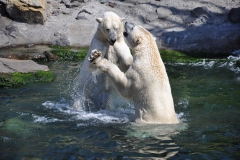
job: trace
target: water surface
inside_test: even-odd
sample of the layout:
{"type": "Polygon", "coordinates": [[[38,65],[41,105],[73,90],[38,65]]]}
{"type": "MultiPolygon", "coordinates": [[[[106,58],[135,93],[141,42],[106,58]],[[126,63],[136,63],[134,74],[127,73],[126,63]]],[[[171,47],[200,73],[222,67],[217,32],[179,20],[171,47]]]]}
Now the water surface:
{"type": "Polygon", "coordinates": [[[161,158],[180,159],[239,159],[240,157],[240,88],[240,74],[239,69],[230,63],[217,63],[214,61],[206,63],[201,63],[188,65],[184,64],[166,64],[166,68],[168,73],[171,85],[176,111],[181,123],[174,125],[142,125],[133,123],[132,118],[134,114],[134,110],[131,104],[122,106],[109,111],[105,110],[97,112],[83,112],[74,110],[72,106],[74,102],[72,98],[74,96],[73,85],[74,77],[78,75],[81,63],[77,62],[52,62],[46,63],[56,76],[56,81],[49,83],[35,83],[24,85],[18,88],[0,89],[0,159],[116,159],[157,159],[161,158]]]}

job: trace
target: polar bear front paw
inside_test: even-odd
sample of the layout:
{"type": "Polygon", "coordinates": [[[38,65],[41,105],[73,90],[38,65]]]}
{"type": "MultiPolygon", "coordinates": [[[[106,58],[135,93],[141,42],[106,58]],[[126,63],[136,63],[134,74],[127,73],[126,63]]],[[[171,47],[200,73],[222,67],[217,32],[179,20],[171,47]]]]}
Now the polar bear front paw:
{"type": "Polygon", "coordinates": [[[100,58],[102,54],[101,51],[96,50],[92,50],[91,54],[88,58],[89,62],[90,62],[94,64],[97,58],[98,60],[99,56],[100,58]]]}

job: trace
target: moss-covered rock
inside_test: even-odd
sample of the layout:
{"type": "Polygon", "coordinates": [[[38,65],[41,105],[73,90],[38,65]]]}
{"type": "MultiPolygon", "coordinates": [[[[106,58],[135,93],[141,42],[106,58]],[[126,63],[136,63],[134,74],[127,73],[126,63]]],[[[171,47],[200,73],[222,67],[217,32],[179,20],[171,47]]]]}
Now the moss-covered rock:
{"type": "Polygon", "coordinates": [[[53,81],[55,77],[54,77],[53,73],[49,70],[50,71],[38,71],[35,73],[21,73],[17,72],[13,73],[1,73],[0,76],[0,87],[15,87],[20,85],[29,83],[34,82],[39,82],[37,81],[44,82],[48,82],[53,81]]]}

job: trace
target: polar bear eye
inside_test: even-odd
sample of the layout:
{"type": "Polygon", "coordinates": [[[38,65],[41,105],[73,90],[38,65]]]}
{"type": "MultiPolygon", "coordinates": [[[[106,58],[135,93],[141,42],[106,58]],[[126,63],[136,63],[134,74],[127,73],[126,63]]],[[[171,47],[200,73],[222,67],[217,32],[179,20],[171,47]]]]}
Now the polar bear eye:
{"type": "Polygon", "coordinates": [[[106,31],[109,32],[111,30],[107,28],[106,31]]]}

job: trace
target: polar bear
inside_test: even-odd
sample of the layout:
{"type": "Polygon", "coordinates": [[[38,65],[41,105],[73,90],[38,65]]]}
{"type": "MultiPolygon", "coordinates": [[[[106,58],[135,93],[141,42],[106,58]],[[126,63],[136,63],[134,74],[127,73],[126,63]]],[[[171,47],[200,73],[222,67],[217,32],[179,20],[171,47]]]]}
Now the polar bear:
{"type": "MultiPolygon", "coordinates": [[[[102,56],[109,60],[111,62],[119,66],[120,70],[126,71],[133,60],[130,50],[124,40],[123,33],[124,28],[123,25],[123,19],[116,14],[112,12],[105,12],[102,18],[97,18],[98,26],[97,30],[91,42],[87,56],[89,57],[93,49],[97,49],[102,52],[102,56]]],[[[90,110],[90,111],[109,108],[112,104],[114,100],[113,96],[118,96],[114,93],[117,93],[116,89],[109,84],[107,78],[104,74],[99,74],[94,71],[87,58],[84,61],[79,74],[75,79],[75,83],[74,87],[75,93],[74,98],[75,100],[74,107],[79,110],[90,110]]]]}
{"type": "Polygon", "coordinates": [[[121,94],[123,96],[127,98],[132,100],[134,105],[135,111],[135,121],[141,123],[152,123],[165,124],[180,123],[176,115],[169,81],[164,64],[160,56],[160,54],[154,38],[147,30],[140,26],[135,26],[131,23],[125,22],[125,30],[124,34],[126,41],[130,48],[132,48],[134,53],[133,59],[134,59],[128,70],[125,73],[120,70],[119,67],[114,64],[106,59],[101,57],[102,56],[101,52],[97,50],[93,50],[91,55],[89,57],[89,61],[109,77],[114,85],[121,94]]]}

